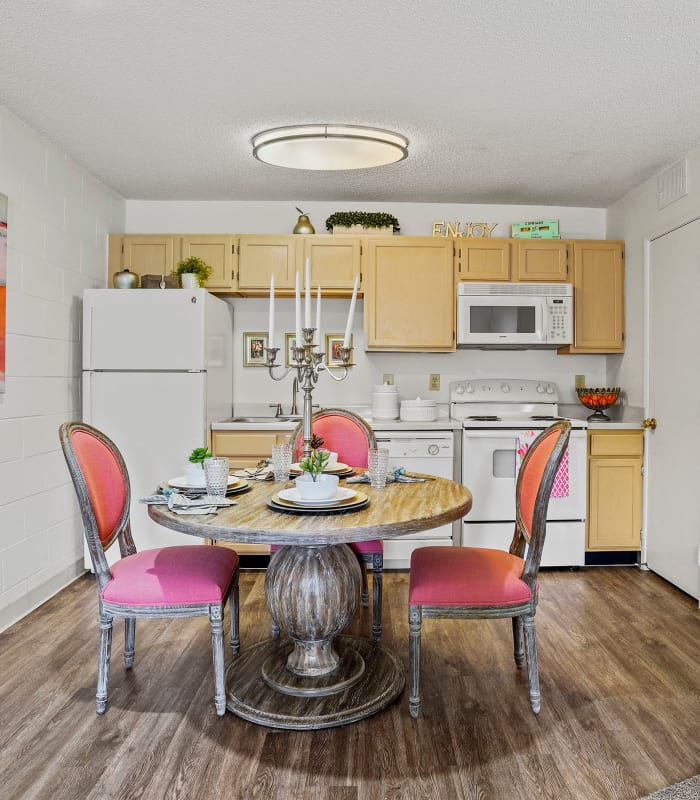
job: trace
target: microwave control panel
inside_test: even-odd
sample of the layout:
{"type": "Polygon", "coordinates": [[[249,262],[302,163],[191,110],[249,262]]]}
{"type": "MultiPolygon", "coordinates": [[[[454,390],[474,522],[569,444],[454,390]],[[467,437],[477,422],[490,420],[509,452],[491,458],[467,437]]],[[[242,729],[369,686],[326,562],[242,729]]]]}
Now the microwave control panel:
{"type": "Polygon", "coordinates": [[[546,314],[545,325],[547,342],[554,344],[558,343],[565,344],[572,343],[573,339],[572,312],[571,298],[567,297],[547,297],[545,309],[546,314]]]}

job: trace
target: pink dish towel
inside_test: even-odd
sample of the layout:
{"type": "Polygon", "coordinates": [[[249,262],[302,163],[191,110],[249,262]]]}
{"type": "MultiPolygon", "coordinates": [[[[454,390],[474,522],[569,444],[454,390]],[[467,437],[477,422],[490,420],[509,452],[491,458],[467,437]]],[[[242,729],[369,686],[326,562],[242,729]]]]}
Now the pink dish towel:
{"type": "MultiPolygon", "coordinates": [[[[551,497],[558,498],[569,497],[569,447],[567,447],[556,474],[551,494],[551,497]]],[[[518,433],[516,457],[516,475],[529,448],[532,443],[542,432],[538,430],[527,430],[518,433]]]]}

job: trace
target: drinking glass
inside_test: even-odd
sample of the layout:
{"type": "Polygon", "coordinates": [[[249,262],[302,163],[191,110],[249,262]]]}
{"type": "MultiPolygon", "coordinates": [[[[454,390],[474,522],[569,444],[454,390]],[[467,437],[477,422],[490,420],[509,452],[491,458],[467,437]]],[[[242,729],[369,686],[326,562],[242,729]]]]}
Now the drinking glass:
{"type": "Polygon", "coordinates": [[[370,479],[370,483],[373,488],[383,488],[386,484],[387,473],[389,466],[389,449],[385,448],[370,448],[368,451],[368,471],[370,479]]]}
{"type": "Polygon", "coordinates": [[[226,457],[211,457],[204,460],[203,465],[207,494],[217,496],[225,496],[228,487],[229,471],[229,459],[226,457]]]}
{"type": "Polygon", "coordinates": [[[272,446],[272,464],[275,481],[285,481],[289,479],[290,475],[290,469],[292,461],[292,444],[277,444],[272,446]]]}

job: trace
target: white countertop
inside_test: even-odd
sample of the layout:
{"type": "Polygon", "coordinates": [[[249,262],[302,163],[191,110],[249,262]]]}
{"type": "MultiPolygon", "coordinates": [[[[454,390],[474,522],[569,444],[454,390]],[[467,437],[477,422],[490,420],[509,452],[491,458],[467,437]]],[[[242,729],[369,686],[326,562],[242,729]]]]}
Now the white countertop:
{"type": "MultiPolygon", "coordinates": [[[[616,405],[604,411],[610,417],[610,421],[602,420],[588,420],[588,430],[623,429],[642,429],[643,411],[642,407],[635,407],[616,405]]],[[[559,404],[559,411],[561,415],[575,419],[586,420],[592,412],[580,404],[559,404]]]]}

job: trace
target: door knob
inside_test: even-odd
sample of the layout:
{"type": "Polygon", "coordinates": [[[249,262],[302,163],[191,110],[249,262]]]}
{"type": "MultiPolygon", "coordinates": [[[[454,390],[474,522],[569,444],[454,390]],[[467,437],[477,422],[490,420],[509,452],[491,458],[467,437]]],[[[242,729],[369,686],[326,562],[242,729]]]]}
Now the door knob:
{"type": "Polygon", "coordinates": [[[655,418],[647,418],[643,420],[643,427],[645,428],[649,428],[653,430],[655,430],[657,426],[657,422],[655,418]]]}

